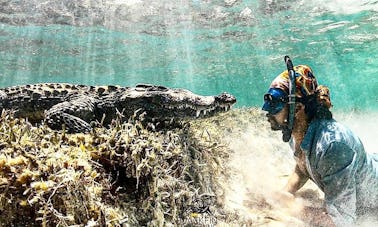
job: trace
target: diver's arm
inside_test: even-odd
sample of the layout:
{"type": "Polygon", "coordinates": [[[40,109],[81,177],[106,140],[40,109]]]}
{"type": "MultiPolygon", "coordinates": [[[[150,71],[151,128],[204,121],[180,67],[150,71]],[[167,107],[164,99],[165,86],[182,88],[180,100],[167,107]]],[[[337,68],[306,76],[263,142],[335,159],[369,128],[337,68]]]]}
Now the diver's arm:
{"type": "Polygon", "coordinates": [[[306,174],[301,171],[297,163],[294,170],[294,171],[289,178],[288,182],[284,188],[284,191],[294,194],[307,182],[309,178],[306,174]]]}
{"type": "MultiPolygon", "coordinates": [[[[288,194],[284,195],[281,194],[281,201],[284,197],[286,201],[292,201],[295,199],[294,194],[307,182],[309,178],[306,174],[302,172],[297,164],[294,171],[290,177],[287,184],[284,189],[285,193],[287,193],[288,194]]],[[[317,218],[315,221],[314,219],[312,224],[316,226],[320,226],[335,227],[335,225],[333,221],[330,216],[326,213],[322,211],[314,210],[314,208],[305,206],[301,212],[302,217],[303,216],[316,216],[317,218]]],[[[286,203],[289,204],[288,202],[286,203]]]]}
{"type": "Polygon", "coordinates": [[[292,204],[296,204],[294,194],[307,182],[308,178],[303,173],[298,166],[297,164],[294,171],[290,176],[288,182],[285,187],[281,191],[277,191],[273,197],[275,201],[279,203],[281,206],[288,207],[292,206],[292,204]]]}

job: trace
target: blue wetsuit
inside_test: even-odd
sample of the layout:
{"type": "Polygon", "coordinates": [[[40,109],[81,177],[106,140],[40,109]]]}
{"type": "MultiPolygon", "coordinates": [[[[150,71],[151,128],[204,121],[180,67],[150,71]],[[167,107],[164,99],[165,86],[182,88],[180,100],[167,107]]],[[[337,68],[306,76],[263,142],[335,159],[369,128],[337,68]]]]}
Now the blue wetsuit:
{"type": "Polygon", "coordinates": [[[325,201],[327,211],[337,226],[349,226],[353,225],[360,214],[367,210],[378,208],[378,153],[366,153],[362,144],[358,137],[349,129],[334,120],[324,120],[314,119],[311,123],[301,144],[301,149],[305,152],[306,158],[306,166],[311,178],[325,194],[325,201]]]}

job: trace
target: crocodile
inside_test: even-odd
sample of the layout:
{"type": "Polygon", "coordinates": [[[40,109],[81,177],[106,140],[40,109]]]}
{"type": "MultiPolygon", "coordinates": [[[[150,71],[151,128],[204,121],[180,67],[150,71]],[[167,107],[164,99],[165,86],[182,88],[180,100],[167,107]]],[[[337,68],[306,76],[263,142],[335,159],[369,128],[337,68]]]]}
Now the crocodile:
{"type": "Polygon", "coordinates": [[[37,84],[33,84],[7,87],[0,89],[0,113],[4,110],[11,110],[16,118],[27,118],[31,123],[45,122],[51,129],[60,130],[64,128],[67,132],[75,133],[78,132],[88,132],[92,130],[96,122],[102,125],[108,125],[116,119],[126,120],[138,113],[143,115],[148,121],[165,121],[171,119],[177,120],[191,118],[196,118],[210,116],[220,112],[228,111],[237,100],[234,96],[226,92],[213,96],[203,96],[195,94],[188,90],[177,88],[169,88],[162,86],[146,84],[139,84],[134,87],[124,87],[116,85],[96,86],[62,83],[41,83],[37,84]]]}

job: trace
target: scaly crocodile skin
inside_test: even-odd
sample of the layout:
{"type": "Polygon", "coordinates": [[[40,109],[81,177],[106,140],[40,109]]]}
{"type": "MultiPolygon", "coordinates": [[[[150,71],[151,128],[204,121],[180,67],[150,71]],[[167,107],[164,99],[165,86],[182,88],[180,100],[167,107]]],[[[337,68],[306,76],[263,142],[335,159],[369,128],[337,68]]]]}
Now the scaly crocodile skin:
{"type": "Polygon", "coordinates": [[[0,111],[5,110],[13,110],[16,117],[26,118],[32,122],[40,122],[44,120],[52,129],[62,129],[63,125],[68,132],[87,132],[92,129],[91,122],[100,122],[104,124],[109,124],[116,118],[125,120],[136,114],[144,114],[146,120],[151,120],[158,121],[170,119],[178,119],[202,117],[211,115],[218,112],[227,111],[236,101],[235,97],[227,93],[223,93],[216,96],[201,96],[184,89],[172,89],[161,86],[142,84],[135,87],[107,86],[91,86],[61,83],[44,83],[9,87],[0,89],[0,111]]]}

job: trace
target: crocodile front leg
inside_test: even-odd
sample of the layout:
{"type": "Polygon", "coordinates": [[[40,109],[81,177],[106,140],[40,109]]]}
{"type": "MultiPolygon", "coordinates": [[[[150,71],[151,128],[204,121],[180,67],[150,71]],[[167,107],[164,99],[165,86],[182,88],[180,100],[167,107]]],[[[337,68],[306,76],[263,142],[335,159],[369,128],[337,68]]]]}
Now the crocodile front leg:
{"type": "Polygon", "coordinates": [[[64,124],[66,129],[69,133],[83,132],[89,132],[92,128],[89,123],[96,117],[94,113],[96,104],[96,99],[91,97],[85,96],[80,96],[68,101],[66,101],[55,105],[51,108],[45,112],[45,117],[47,124],[50,128],[61,130],[64,124]]]}

